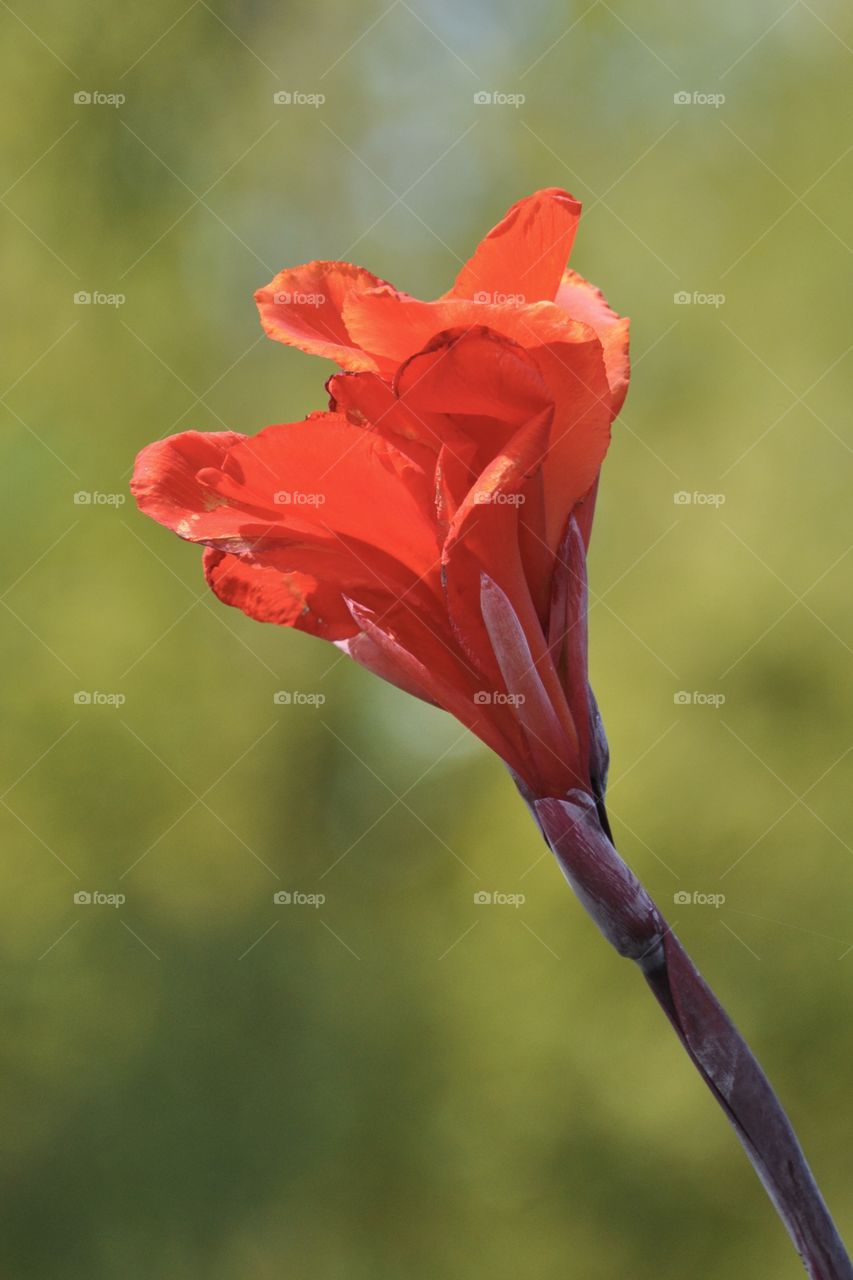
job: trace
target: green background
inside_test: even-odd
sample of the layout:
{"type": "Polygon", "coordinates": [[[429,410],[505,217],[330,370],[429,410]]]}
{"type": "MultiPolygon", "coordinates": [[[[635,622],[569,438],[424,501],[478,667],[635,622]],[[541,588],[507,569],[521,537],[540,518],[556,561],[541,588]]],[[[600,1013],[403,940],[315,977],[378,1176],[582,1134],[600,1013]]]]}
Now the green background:
{"type": "Polygon", "coordinates": [[[251,293],[281,267],[315,258],[351,258],[417,295],[436,296],[508,204],[540,186],[565,185],[586,204],[573,260],[633,322],[634,383],[606,465],[592,549],[592,671],[613,749],[611,808],[618,842],[752,1042],[787,1104],[843,1233],[852,1238],[850,1080],[853,973],[851,763],[850,267],[853,21],[840,2],[590,4],[314,3],[15,0],[1,6],[3,95],[3,564],[4,680],[2,949],[5,1015],[2,1042],[3,1273],[11,1277],[360,1280],[797,1277],[799,1264],[740,1149],[633,970],[608,950],[561,881],[501,765],[448,718],[386,687],[312,638],[258,625],[207,597],[198,553],[122,504],[74,504],[75,492],[125,495],[134,453],[154,437],[187,428],[254,430],[322,406],[328,366],[262,337],[251,293]],[[322,907],[273,905],[275,890],[326,894],[322,907]],[[323,706],[274,704],[277,689],[324,694],[323,706]],[[522,907],[475,905],[476,891],[525,894],[522,907]],[[126,895],[121,907],[74,904],[78,890],[126,895]],[[78,290],[125,295],[122,306],[74,304],[78,290]],[[274,104],[278,91],[324,94],[322,106],[274,104]],[[122,106],[74,104],[78,91],[126,95],[122,106]],[[526,95],[522,106],[474,104],[478,91],[526,95]],[[725,905],[673,904],[675,892],[725,894],[725,905]],[[123,695],[124,705],[74,703],[77,691],[123,695]],[[676,504],[679,490],[726,500],[676,504]]]}

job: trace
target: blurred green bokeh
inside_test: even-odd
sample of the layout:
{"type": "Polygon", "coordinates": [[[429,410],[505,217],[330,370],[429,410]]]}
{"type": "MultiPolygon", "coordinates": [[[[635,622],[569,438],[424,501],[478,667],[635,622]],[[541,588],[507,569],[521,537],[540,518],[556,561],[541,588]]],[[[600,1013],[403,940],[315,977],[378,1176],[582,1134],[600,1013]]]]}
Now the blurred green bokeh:
{"type": "Polygon", "coordinates": [[[206,595],[197,553],[122,504],[74,502],[75,493],[124,495],[135,451],[156,436],[187,428],[255,430],[322,406],[327,366],[262,338],[251,293],[280,267],[314,258],[350,258],[424,297],[443,292],[473,245],[515,199],[539,186],[567,185],[586,205],[573,261],[633,320],[634,382],[605,470],[592,553],[592,667],[613,750],[612,811],[617,840],[751,1040],[789,1108],[843,1233],[853,1238],[850,1190],[853,945],[851,606],[850,266],[853,20],[841,3],[574,4],[323,3],[217,0],[118,7],[103,0],[16,0],[3,7],[3,388],[5,680],[2,938],[5,979],[2,1272],[9,1277],[364,1280],[792,1277],[799,1265],[745,1158],[632,970],[608,951],[563,884],[500,764],[449,719],[383,686],[315,640],[255,624],[206,595]],[[278,890],[326,894],[322,908],[272,903],[278,890]],[[523,907],[476,906],[475,891],[525,894],[523,907]],[[323,692],[323,706],[275,704],[279,689],[323,692]],[[76,891],[126,895],[122,907],[74,904],[76,891]],[[274,92],[324,94],[322,105],[275,104],[274,92]],[[526,95],[522,106],[474,103],[480,91],[526,95]],[[726,895],[722,908],[672,902],[694,892],[726,895]],[[74,303],[77,292],[125,295],[122,305],[74,303]],[[74,702],[77,692],[122,695],[124,705],[74,702]],[[124,94],[121,105],[74,102],[79,93],[124,94]],[[676,503],[677,492],[725,499],[676,503]]]}

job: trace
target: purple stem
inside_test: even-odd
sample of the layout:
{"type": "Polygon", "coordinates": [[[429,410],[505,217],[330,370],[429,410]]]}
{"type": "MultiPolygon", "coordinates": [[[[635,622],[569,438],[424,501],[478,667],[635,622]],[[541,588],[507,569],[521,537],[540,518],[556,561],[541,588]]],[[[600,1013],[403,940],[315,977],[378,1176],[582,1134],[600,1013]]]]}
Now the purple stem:
{"type": "Polygon", "coordinates": [[[788,1119],[755,1057],[663,918],[650,896],[621,858],[602,826],[594,800],[578,790],[565,799],[528,800],[543,833],[579,900],[617,951],[636,962],[692,1061],[733,1126],[813,1280],[853,1280],[853,1267],[788,1119]]]}

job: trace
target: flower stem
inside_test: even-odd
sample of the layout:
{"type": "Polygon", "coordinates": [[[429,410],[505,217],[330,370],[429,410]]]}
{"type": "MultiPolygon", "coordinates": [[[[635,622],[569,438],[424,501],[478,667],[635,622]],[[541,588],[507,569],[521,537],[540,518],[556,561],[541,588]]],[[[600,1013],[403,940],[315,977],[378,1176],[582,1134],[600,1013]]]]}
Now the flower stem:
{"type": "Polygon", "coordinates": [[[574,792],[565,800],[533,800],[532,807],[540,828],[583,906],[619,953],[636,962],[696,1068],[734,1128],[790,1236],[812,1280],[853,1280],[853,1266],[820,1192],[791,1125],[768,1080],[748,1046],[688,956],[645,889],[623,861],[602,827],[595,805],[584,793],[574,792]]]}

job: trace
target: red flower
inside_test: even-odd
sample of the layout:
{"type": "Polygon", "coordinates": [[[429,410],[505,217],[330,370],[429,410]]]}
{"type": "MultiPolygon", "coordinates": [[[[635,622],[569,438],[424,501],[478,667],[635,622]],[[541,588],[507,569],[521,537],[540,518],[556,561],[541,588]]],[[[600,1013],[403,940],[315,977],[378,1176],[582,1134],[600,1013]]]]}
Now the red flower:
{"type": "Polygon", "coordinates": [[[517,203],[482,242],[450,291],[435,302],[418,301],[350,264],[317,262],[282,272],[256,295],[265,331],[282,342],[334,360],[344,371],[329,380],[330,411],[266,429],[255,436],[189,432],[148,446],[138,457],[132,488],[142,510],[190,541],[203,543],[206,579],[221,600],[260,620],[292,626],[333,641],[368,669],[452,713],[499,753],[526,787],[539,796],[562,795],[575,786],[600,795],[605,755],[587,682],[585,562],[597,477],[628,382],[627,321],[614,315],[599,292],[566,266],[581,207],[567,193],[550,188],[517,203]]]}

